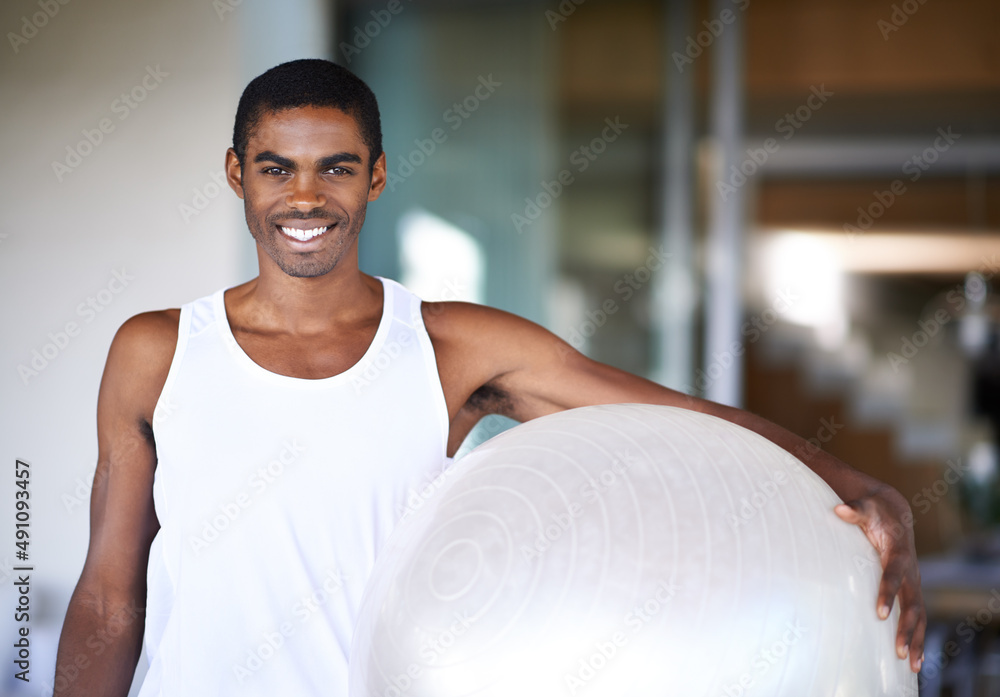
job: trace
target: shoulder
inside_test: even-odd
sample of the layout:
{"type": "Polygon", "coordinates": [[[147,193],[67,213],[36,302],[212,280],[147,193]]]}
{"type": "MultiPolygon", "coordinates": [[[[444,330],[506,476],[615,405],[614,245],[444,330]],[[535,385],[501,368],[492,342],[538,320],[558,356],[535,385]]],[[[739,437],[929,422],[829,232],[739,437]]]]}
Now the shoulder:
{"type": "Polygon", "coordinates": [[[126,320],[118,330],[112,343],[111,353],[122,360],[137,361],[143,358],[154,361],[166,354],[171,357],[177,340],[180,315],[180,309],[170,309],[140,313],[126,320]]]}
{"type": "Polygon", "coordinates": [[[543,327],[523,317],[498,309],[466,302],[425,302],[422,306],[422,313],[427,331],[436,348],[453,350],[464,361],[475,361],[485,368],[490,377],[533,366],[562,364],[578,353],[569,344],[543,327]]]}
{"type": "Polygon", "coordinates": [[[421,306],[422,316],[429,335],[435,340],[456,341],[468,344],[482,343],[489,344],[498,341],[505,343],[517,343],[550,334],[547,330],[531,321],[511,313],[491,307],[465,302],[447,301],[449,302],[423,302],[421,306]]]}
{"type": "Polygon", "coordinates": [[[129,405],[146,418],[151,420],[153,409],[165,382],[177,341],[180,313],[178,308],[138,314],[125,321],[118,330],[111,344],[101,386],[102,399],[123,405],[129,405]]]}

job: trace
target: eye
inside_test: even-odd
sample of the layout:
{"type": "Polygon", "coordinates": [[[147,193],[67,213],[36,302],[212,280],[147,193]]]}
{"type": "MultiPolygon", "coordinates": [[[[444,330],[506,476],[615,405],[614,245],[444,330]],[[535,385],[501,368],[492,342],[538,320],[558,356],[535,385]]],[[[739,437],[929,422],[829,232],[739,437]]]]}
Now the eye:
{"type": "Polygon", "coordinates": [[[263,174],[272,176],[276,176],[287,173],[284,169],[274,166],[270,166],[262,169],[261,172],[263,174]]]}
{"type": "Polygon", "coordinates": [[[337,166],[326,169],[326,172],[332,174],[336,176],[346,176],[351,174],[351,170],[341,166],[337,166]]]}

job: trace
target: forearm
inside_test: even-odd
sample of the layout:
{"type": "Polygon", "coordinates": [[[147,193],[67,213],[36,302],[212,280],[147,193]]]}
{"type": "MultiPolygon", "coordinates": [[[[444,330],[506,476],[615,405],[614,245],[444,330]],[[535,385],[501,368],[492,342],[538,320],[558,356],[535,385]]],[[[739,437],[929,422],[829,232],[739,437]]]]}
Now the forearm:
{"type": "Polygon", "coordinates": [[[70,697],[99,695],[111,697],[127,697],[141,651],[144,622],[144,608],[133,600],[121,600],[109,602],[99,602],[78,588],[71,600],[59,643],[54,682],[54,697],[70,697]]]}
{"type": "Polygon", "coordinates": [[[742,426],[766,438],[799,459],[826,482],[843,501],[847,502],[877,493],[900,499],[896,503],[906,504],[905,499],[890,486],[852,467],[803,438],[757,415],[735,408],[700,400],[701,410],[742,426]]]}
{"type": "Polygon", "coordinates": [[[806,440],[779,426],[752,413],[666,388],[656,383],[592,360],[566,347],[555,367],[550,367],[549,371],[507,376],[500,385],[510,394],[520,395],[520,399],[514,400],[515,410],[507,415],[521,421],[563,409],[600,404],[631,403],[658,404],[688,409],[712,415],[744,427],[761,435],[798,458],[827,483],[845,503],[874,495],[884,496],[900,516],[909,514],[908,503],[896,490],[874,478],[855,469],[806,440]],[[545,379],[549,373],[556,375],[556,379],[545,379]]]}

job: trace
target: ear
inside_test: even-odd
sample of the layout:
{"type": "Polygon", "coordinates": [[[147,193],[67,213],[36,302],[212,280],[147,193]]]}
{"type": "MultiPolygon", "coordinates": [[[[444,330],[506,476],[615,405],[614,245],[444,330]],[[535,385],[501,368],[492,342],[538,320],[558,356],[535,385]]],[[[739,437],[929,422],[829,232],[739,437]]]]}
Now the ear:
{"type": "Polygon", "coordinates": [[[240,199],[244,199],[244,193],[242,181],[242,168],[240,165],[239,160],[233,148],[229,148],[226,153],[225,166],[226,178],[229,185],[240,199]]]}
{"type": "Polygon", "coordinates": [[[371,182],[368,197],[369,202],[376,201],[384,189],[387,182],[385,153],[383,152],[376,161],[373,168],[371,182]]]}

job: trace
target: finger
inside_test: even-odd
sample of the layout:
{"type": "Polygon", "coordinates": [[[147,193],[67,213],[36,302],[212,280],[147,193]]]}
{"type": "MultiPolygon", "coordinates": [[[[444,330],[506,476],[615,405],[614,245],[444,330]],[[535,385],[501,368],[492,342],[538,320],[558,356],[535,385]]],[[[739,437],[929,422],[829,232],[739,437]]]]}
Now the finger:
{"type": "MultiPolygon", "coordinates": [[[[894,599],[898,595],[904,579],[904,571],[907,565],[905,558],[899,555],[893,555],[885,566],[880,584],[877,602],[877,611],[880,618],[884,620],[889,616],[894,599]]],[[[903,603],[901,597],[901,609],[906,610],[903,603]]],[[[913,604],[906,603],[908,608],[913,604]]]]}
{"type": "Polygon", "coordinates": [[[911,665],[920,658],[920,651],[914,651],[913,644],[913,637],[919,621],[922,615],[922,608],[910,602],[903,607],[902,595],[901,597],[901,610],[895,643],[897,656],[901,659],[910,658],[911,665]]]}
{"type": "Polygon", "coordinates": [[[861,525],[869,521],[874,515],[873,504],[870,500],[862,499],[838,504],[834,509],[835,513],[844,521],[852,524],[861,525]]]}
{"type": "Polygon", "coordinates": [[[922,607],[920,615],[910,643],[910,648],[909,652],[910,658],[911,671],[916,673],[920,671],[923,661],[924,655],[924,643],[926,628],[926,615],[922,607]]]}
{"type": "Polygon", "coordinates": [[[835,506],[834,511],[840,518],[846,522],[854,524],[858,524],[861,517],[859,513],[853,508],[847,504],[842,503],[835,506]]]}
{"type": "Polygon", "coordinates": [[[908,576],[902,587],[899,595],[901,607],[903,611],[900,616],[899,626],[897,634],[897,654],[901,645],[906,647],[910,662],[910,667],[913,672],[919,672],[923,659],[924,641],[927,623],[926,612],[919,583],[913,576],[908,576]]]}

